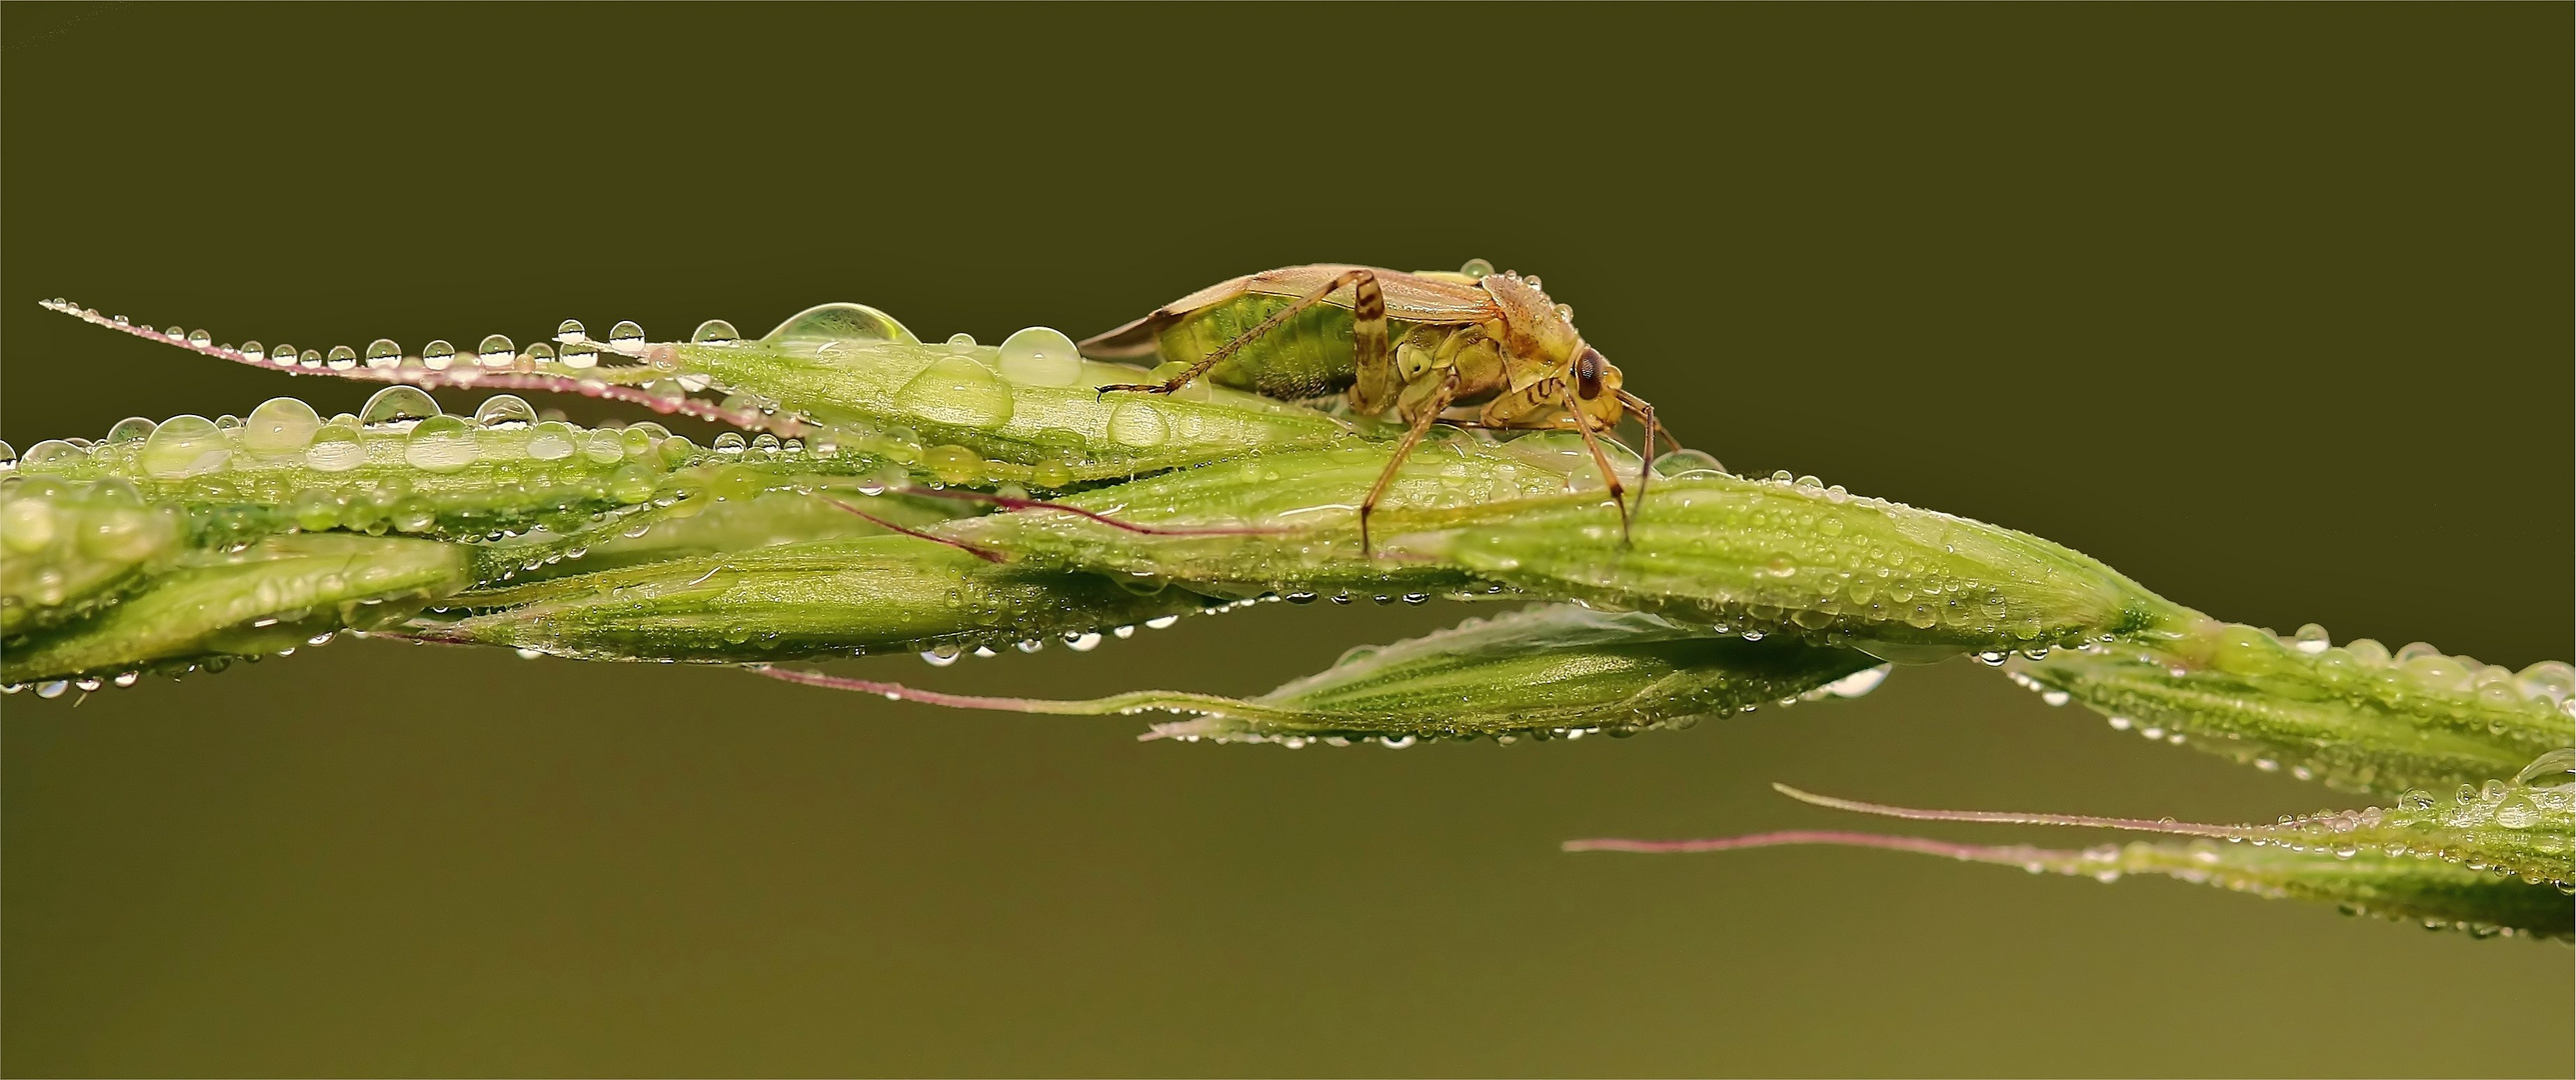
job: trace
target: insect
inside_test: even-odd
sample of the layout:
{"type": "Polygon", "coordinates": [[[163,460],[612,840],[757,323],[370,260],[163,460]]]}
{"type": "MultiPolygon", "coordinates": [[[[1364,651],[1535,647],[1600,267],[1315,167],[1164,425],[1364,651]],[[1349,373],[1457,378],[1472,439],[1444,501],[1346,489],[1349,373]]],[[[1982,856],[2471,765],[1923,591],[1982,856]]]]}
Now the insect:
{"type": "MultiPolygon", "coordinates": [[[[1481,259],[1456,272],[1405,272],[1351,265],[1296,266],[1239,277],[1200,290],[1081,343],[1082,352],[1103,359],[1159,358],[1189,366],[1162,383],[1105,385],[1100,392],[1175,393],[1202,376],[1222,385],[1292,400],[1343,394],[1354,412],[1377,417],[1391,410],[1408,426],[1395,454],[1358,509],[1363,552],[1369,547],[1368,518],[1404,461],[1435,421],[1495,429],[1572,429],[1579,432],[1607,484],[1626,536],[1630,509],[1620,480],[1598,439],[1633,409],[1645,426],[1649,453],[1660,432],[1651,404],[1623,389],[1621,372],[1575,330],[1571,308],[1550,301],[1536,276],[1496,274],[1481,259]]],[[[1640,471],[1640,499],[1651,470],[1640,471]]]]}

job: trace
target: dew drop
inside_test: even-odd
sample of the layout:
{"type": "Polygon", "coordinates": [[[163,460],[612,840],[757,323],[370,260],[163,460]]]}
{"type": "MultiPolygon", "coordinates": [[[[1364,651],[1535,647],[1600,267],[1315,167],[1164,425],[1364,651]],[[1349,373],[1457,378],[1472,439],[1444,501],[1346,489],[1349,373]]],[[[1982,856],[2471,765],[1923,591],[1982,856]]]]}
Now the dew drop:
{"type": "Polygon", "coordinates": [[[1480,258],[1472,258],[1461,266],[1459,273],[1472,279],[1480,279],[1495,272],[1495,267],[1490,261],[1480,258]]]}
{"type": "Polygon", "coordinates": [[[1068,648],[1076,652],[1087,652],[1097,647],[1103,640],[1102,635],[1096,632],[1086,632],[1078,633],[1068,632],[1063,635],[1063,639],[1068,648]]]}
{"type": "Polygon", "coordinates": [[[557,357],[555,348],[549,344],[540,342],[533,344],[523,351],[521,358],[521,366],[523,370],[531,368],[548,368],[556,363],[557,357]]]}
{"type": "Polygon", "coordinates": [[[1168,440],[1170,433],[1168,424],[1159,408],[1144,401],[1129,400],[1119,403],[1111,412],[1105,429],[1109,438],[1120,445],[1139,449],[1160,446],[1168,440]]]}
{"type": "Polygon", "coordinates": [[[996,427],[1008,421],[1013,413],[1013,400],[1008,386],[982,365],[967,357],[949,356],[938,359],[911,379],[896,394],[894,405],[907,413],[932,422],[976,428],[996,427]]]}
{"type": "Polygon", "coordinates": [[[242,343],[236,350],[241,355],[255,360],[261,358],[264,354],[263,346],[258,342],[254,340],[242,343]]]}
{"type": "Polygon", "coordinates": [[[525,449],[527,456],[537,461],[555,461],[570,457],[578,451],[579,432],[564,421],[546,421],[536,424],[525,449]]]}
{"type": "Polygon", "coordinates": [[[943,645],[920,653],[920,658],[935,667],[944,667],[952,665],[960,658],[961,651],[957,646],[943,645]]]}
{"type": "Polygon", "coordinates": [[[271,348],[268,352],[268,358],[271,364],[278,366],[292,366],[295,362],[297,355],[295,347],[290,344],[280,344],[271,348]]]}
{"type": "Polygon", "coordinates": [[[148,438],[157,425],[148,418],[138,416],[122,419],[110,428],[103,442],[109,444],[139,442],[148,438]]]}
{"type": "Polygon", "coordinates": [[[212,342],[211,334],[202,328],[188,333],[186,339],[190,345],[202,348],[209,346],[212,342]]]}
{"type": "Polygon", "coordinates": [[[789,317],[763,337],[763,343],[775,345],[798,345],[812,349],[831,342],[862,342],[883,341],[917,344],[918,338],[893,317],[872,307],[855,303],[841,302],[818,305],[789,317]]]}
{"type": "Polygon", "coordinates": [[[184,415],[162,422],[147,439],[138,454],[138,463],[147,474],[157,479],[174,479],[206,474],[222,469],[233,454],[230,439],[214,422],[198,415],[184,415]]]}
{"type": "Polygon", "coordinates": [[[473,421],[479,426],[489,428],[515,428],[535,424],[536,412],[529,403],[516,395],[502,394],[487,399],[476,411],[473,421]]]}
{"type": "Polygon", "coordinates": [[[645,339],[645,333],[638,323],[629,320],[618,322],[611,328],[609,342],[612,347],[624,351],[629,351],[642,345],[645,339]]]}
{"type": "Polygon", "coordinates": [[[277,397],[265,402],[253,410],[247,418],[240,438],[243,448],[255,456],[270,458],[288,457],[302,454],[312,442],[323,421],[310,405],[292,397],[277,397]]]}
{"type": "Polygon", "coordinates": [[[421,358],[423,365],[432,371],[444,371],[455,362],[456,349],[450,342],[440,339],[431,342],[423,347],[421,358]]]}
{"type": "Polygon", "coordinates": [[[1013,333],[1000,346],[1000,371],[1006,379],[1021,385],[1058,387],[1077,385],[1081,378],[1082,362],[1074,342],[1060,331],[1047,327],[1028,327],[1013,333]]]}
{"type": "Polygon", "coordinates": [[[307,466],[322,472],[341,472],[356,468],[365,462],[368,455],[366,446],[359,431],[347,425],[333,424],[319,428],[304,454],[307,466]]]}
{"type": "Polygon", "coordinates": [[[433,473],[445,473],[457,471],[472,463],[478,455],[473,425],[464,418],[441,415],[421,420],[411,430],[405,443],[405,460],[415,467],[433,473]]]}
{"type": "Polygon", "coordinates": [[[516,359],[516,348],[511,339],[503,335],[495,334],[482,339],[476,351],[478,365],[486,369],[505,369],[513,365],[516,359]]]}
{"type": "Polygon", "coordinates": [[[2512,783],[2518,787],[2549,788],[2565,786],[2571,783],[2571,773],[2576,773],[2576,749],[2562,747],[2544,753],[2520,770],[2512,783]]]}
{"type": "Polygon", "coordinates": [[[598,364],[599,350],[596,345],[586,340],[567,344],[561,352],[561,362],[566,368],[576,370],[587,370],[598,364]]]}
{"type": "Polygon", "coordinates": [[[335,371],[346,371],[356,368],[359,362],[358,353],[351,347],[341,345],[332,347],[325,356],[325,367],[335,371]]]}
{"type": "MultiPolygon", "coordinates": [[[[380,390],[370,397],[359,413],[360,423],[370,425],[419,420],[440,415],[439,406],[427,392],[415,386],[397,385],[380,390]]],[[[430,351],[425,348],[424,357],[430,351]]]]}
{"type": "Polygon", "coordinates": [[[1158,630],[1169,628],[1177,623],[1179,615],[1165,615],[1145,620],[1143,624],[1146,628],[1158,630]]]}
{"type": "Polygon", "coordinates": [[[738,341],[741,336],[730,322],[720,319],[711,319],[702,322],[693,332],[689,340],[695,344],[728,344],[738,341]]]}
{"type": "Polygon", "coordinates": [[[324,356],[319,350],[307,349],[301,352],[297,358],[298,366],[308,369],[321,369],[324,364],[324,356]]]}
{"type": "Polygon", "coordinates": [[[555,341],[568,344],[587,340],[586,328],[578,319],[566,319],[559,324],[555,334],[555,341]]]}
{"type": "Polygon", "coordinates": [[[1852,673],[1825,685],[1824,689],[1835,697],[1855,698],[1867,695],[1881,685],[1892,670],[1893,664],[1883,664],[1879,666],[1852,673]]]}
{"type": "Polygon", "coordinates": [[[392,369],[401,366],[404,357],[402,347],[392,340],[380,338],[370,343],[364,351],[364,363],[369,369],[376,370],[392,369]]]}

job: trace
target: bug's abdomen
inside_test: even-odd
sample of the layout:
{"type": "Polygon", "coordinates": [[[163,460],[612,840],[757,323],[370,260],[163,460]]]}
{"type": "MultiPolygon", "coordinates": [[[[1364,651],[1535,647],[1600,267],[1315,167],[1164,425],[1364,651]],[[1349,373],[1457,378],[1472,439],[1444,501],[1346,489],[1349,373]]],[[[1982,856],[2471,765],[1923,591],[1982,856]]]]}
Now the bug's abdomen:
{"type": "MultiPolygon", "coordinates": [[[[1356,380],[1356,358],[1352,312],[1329,304],[1317,304],[1252,342],[1210,371],[1209,379],[1221,385],[1289,400],[1329,396],[1341,392],[1356,380]]],[[[1160,335],[1161,359],[1192,364],[1293,303],[1293,298],[1250,294],[1189,313],[1160,335]]],[[[1410,325],[1390,319],[1390,334],[1399,341],[1410,325]]]]}

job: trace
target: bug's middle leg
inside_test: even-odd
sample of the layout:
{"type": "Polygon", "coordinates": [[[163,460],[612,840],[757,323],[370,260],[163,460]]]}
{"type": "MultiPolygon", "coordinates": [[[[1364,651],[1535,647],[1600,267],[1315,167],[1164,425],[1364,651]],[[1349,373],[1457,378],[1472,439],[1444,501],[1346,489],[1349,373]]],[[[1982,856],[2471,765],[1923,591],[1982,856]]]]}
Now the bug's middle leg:
{"type": "Polygon", "coordinates": [[[1442,376],[1442,381],[1420,408],[1386,466],[1376,480],[1359,508],[1358,517],[1363,559],[1371,558],[1370,516],[1394,478],[1427,431],[1450,405],[1460,389],[1459,374],[1452,368],[1442,376]]]}
{"type": "Polygon", "coordinates": [[[1326,300],[1333,293],[1347,287],[1354,290],[1354,337],[1356,358],[1360,371],[1367,372],[1383,366],[1389,345],[1383,291],[1372,271],[1360,267],[1340,273],[1321,287],[1281,309],[1241,335],[1208,353],[1186,370],[1159,384],[1116,384],[1098,387],[1098,392],[1129,391],[1164,394],[1177,392],[1257,339],[1278,329],[1296,315],[1326,300]]]}

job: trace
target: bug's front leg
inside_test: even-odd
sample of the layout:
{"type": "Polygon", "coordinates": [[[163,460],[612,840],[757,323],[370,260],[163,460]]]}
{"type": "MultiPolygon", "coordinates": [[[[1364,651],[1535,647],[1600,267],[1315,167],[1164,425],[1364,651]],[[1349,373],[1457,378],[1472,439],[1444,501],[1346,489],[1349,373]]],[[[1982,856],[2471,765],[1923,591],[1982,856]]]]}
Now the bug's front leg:
{"type": "Polygon", "coordinates": [[[1098,387],[1098,392],[1129,391],[1164,394],[1177,392],[1251,343],[1275,330],[1300,313],[1320,303],[1345,287],[1354,291],[1354,339],[1357,364],[1362,373],[1386,362],[1388,339],[1384,295],[1375,273],[1365,268],[1355,268],[1339,274],[1319,288],[1278,311],[1244,333],[1207,354],[1189,368],[1160,384],[1116,384],[1098,387]]]}

